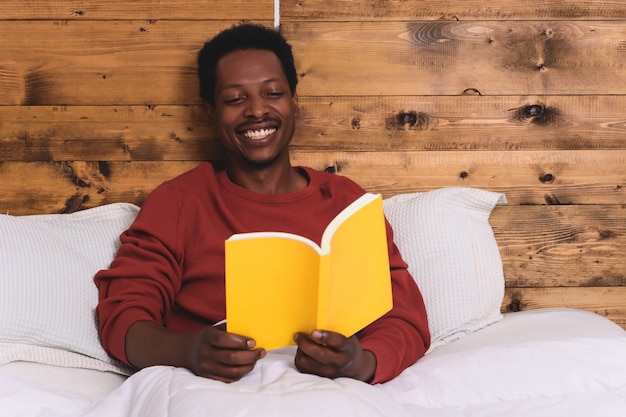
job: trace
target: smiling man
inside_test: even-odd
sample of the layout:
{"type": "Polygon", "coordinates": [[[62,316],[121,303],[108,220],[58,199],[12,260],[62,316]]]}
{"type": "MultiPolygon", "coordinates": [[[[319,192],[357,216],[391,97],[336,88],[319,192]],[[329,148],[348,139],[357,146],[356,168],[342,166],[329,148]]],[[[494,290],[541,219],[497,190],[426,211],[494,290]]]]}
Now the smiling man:
{"type": "MultiPolygon", "coordinates": [[[[136,220],[121,237],[122,245],[109,269],[101,271],[94,277],[101,298],[97,310],[102,344],[110,355],[136,368],[163,365],[186,367],[197,375],[227,382],[236,381],[253,370],[256,363],[267,354],[251,337],[229,333],[215,324],[225,318],[224,269],[224,241],[233,234],[254,231],[280,231],[300,234],[318,243],[327,224],[344,208],[366,191],[348,178],[290,165],[289,149],[298,115],[297,77],[291,47],[277,32],[261,26],[244,24],[227,29],[205,44],[198,56],[200,91],[207,113],[226,152],[225,168],[218,170],[207,162],[159,186],[146,199],[136,220]]],[[[393,241],[392,230],[387,223],[388,244],[394,306],[391,311],[350,338],[324,329],[293,335],[298,348],[293,362],[299,371],[331,378],[348,377],[372,383],[383,382],[393,378],[424,354],[430,343],[425,307],[420,293],[393,241]]]]}

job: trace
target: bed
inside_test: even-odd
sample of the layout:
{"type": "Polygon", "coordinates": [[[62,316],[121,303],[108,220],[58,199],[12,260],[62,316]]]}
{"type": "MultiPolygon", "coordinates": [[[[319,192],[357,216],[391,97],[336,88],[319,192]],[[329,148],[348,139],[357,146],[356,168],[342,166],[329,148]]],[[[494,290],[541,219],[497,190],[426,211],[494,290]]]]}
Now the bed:
{"type": "Polygon", "coordinates": [[[117,249],[119,233],[131,223],[139,207],[128,203],[113,203],[68,214],[47,214],[22,216],[0,215],[0,410],[2,416],[99,416],[106,417],[217,416],[404,416],[447,417],[517,416],[626,417],[626,331],[609,319],[588,311],[559,307],[500,313],[505,288],[500,252],[488,219],[495,205],[507,204],[505,194],[468,187],[448,187],[420,193],[401,194],[385,199],[385,212],[395,231],[396,241],[424,295],[433,343],[426,355],[389,383],[371,385],[344,378],[333,380],[298,373],[293,366],[294,346],[273,350],[242,380],[229,384],[197,377],[185,369],[157,366],[135,372],[107,356],[99,344],[94,313],[98,294],[92,281],[93,273],[108,266],[117,249]]]}

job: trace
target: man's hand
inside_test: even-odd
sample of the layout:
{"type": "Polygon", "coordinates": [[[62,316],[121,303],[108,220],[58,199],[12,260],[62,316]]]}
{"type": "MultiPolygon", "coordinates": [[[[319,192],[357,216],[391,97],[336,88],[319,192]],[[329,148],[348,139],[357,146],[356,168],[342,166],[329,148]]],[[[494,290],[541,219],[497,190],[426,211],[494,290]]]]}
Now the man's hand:
{"type": "Polygon", "coordinates": [[[126,350],[127,358],[135,367],[140,368],[155,365],[164,365],[184,367],[189,369],[197,375],[225,382],[232,382],[237,380],[252,371],[257,361],[266,356],[266,350],[259,348],[255,348],[255,341],[251,338],[226,332],[221,328],[210,326],[197,333],[178,333],[172,332],[152,322],[146,321],[138,321],[129,328],[126,337],[126,350]]]}
{"type": "Polygon", "coordinates": [[[255,349],[255,341],[250,338],[226,332],[214,327],[208,327],[198,334],[190,349],[190,369],[197,375],[226,382],[232,382],[237,380],[252,371],[257,361],[266,356],[265,350],[260,348],[255,349]]]}
{"type": "Polygon", "coordinates": [[[362,349],[358,338],[354,336],[348,338],[338,333],[321,330],[315,330],[310,334],[298,333],[293,337],[298,347],[295,359],[295,366],[299,371],[331,378],[348,377],[367,382],[372,380],[376,367],[376,357],[372,352],[362,349]]]}

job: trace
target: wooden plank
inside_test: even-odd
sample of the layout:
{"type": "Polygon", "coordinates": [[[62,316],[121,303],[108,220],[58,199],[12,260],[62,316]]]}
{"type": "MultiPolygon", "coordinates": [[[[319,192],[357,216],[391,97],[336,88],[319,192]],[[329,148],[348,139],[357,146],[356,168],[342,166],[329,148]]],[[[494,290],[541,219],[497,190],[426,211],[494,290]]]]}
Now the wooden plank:
{"type": "Polygon", "coordinates": [[[77,161],[65,162],[14,162],[0,162],[0,213],[16,215],[46,213],[66,213],[115,202],[130,202],[140,205],[148,194],[162,182],[198,165],[198,162],[120,162],[110,163],[103,161],[77,161]]]}
{"type": "Polygon", "coordinates": [[[139,18],[150,19],[226,20],[240,19],[245,20],[273,20],[274,8],[274,0],[215,0],[207,1],[185,0],[135,0],[131,1],[105,0],[94,1],[86,0],[27,0],[1,0],[0,5],[0,19],[19,19],[32,20],[49,19],[104,20],[135,19],[139,18]]]}
{"type": "MultiPolygon", "coordinates": [[[[458,150],[474,151],[479,150],[507,151],[553,149],[626,149],[626,96],[599,96],[501,97],[479,96],[443,97],[369,97],[305,97],[300,100],[300,116],[293,144],[295,150],[371,151],[458,150]]],[[[165,160],[214,159],[222,155],[203,109],[200,105],[182,106],[0,106],[0,154],[5,161],[104,160],[165,160]]]]}
{"type": "Polygon", "coordinates": [[[297,67],[302,79],[299,89],[301,95],[324,96],[361,95],[459,95],[470,88],[485,95],[600,94],[626,94],[626,45],[625,41],[626,21],[484,21],[332,22],[307,22],[282,22],[281,31],[294,46],[297,67]]]}
{"type": "Polygon", "coordinates": [[[339,173],[352,178],[370,191],[379,192],[386,197],[401,193],[423,191],[441,187],[462,186],[482,188],[506,193],[510,204],[624,204],[626,184],[626,152],[602,151],[525,151],[511,152],[483,151],[466,152],[462,151],[402,152],[293,152],[293,164],[311,166],[316,169],[339,173]]]}
{"type": "Polygon", "coordinates": [[[209,126],[203,106],[36,106],[32,107],[12,106],[0,106],[0,158],[5,161],[50,161],[95,160],[117,161],[124,160],[203,160],[221,157],[221,149],[213,138],[213,131],[209,126]]]}
{"type": "Polygon", "coordinates": [[[575,205],[573,206],[498,206],[493,210],[490,219],[503,261],[503,267],[507,286],[516,287],[572,286],[596,287],[601,286],[626,286],[626,263],[623,258],[626,251],[626,205],[575,205]]]}
{"type": "MultiPolygon", "coordinates": [[[[515,205],[542,204],[624,204],[626,183],[626,152],[600,151],[530,151],[508,152],[478,152],[446,151],[437,152],[294,152],[292,156],[293,164],[311,166],[315,169],[338,173],[352,178],[370,191],[379,192],[386,197],[400,193],[424,191],[442,187],[461,186],[482,188],[505,193],[510,203],[515,205]]],[[[148,161],[127,165],[123,161],[100,162],[109,166],[110,171],[126,166],[123,181],[118,184],[119,178],[113,178],[110,185],[115,192],[127,195],[133,190],[124,190],[128,179],[133,181],[131,188],[144,181],[145,171],[153,171],[162,181],[180,173],[180,169],[190,165],[173,161],[148,161]]],[[[3,162],[0,168],[1,193],[12,199],[11,194],[25,187],[37,188],[36,183],[29,187],[29,181],[35,181],[38,175],[44,182],[49,174],[37,171],[50,163],[3,162]]],[[[21,207],[21,203],[11,204],[12,209],[21,207]]],[[[141,185],[150,188],[151,182],[141,185]]],[[[51,165],[67,164],[62,161],[51,165]]]]}
{"type": "Polygon", "coordinates": [[[304,1],[281,1],[281,17],[282,21],[293,20],[313,21],[317,20],[338,21],[387,20],[421,19],[426,20],[505,20],[586,19],[611,19],[626,18],[626,9],[621,1],[579,0],[543,0],[539,2],[521,2],[513,0],[501,0],[497,2],[488,2],[477,0],[419,0],[387,0],[382,2],[375,0],[334,0],[331,5],[327,0],[308,0],[304,1]]]}
{"type": "Polygon", "coordinates": [[[529,310],[539,308],[553,308],[557,307],[576,308],[593,312],[609,319],[626,328],[626,291],[626,287],[588,288],[551,288],[507,288],[502,306],[502,312],[529,310]]]}
{"type": "MultiPolygon", "coordinates": [[[[0,105],[57,105],[78,104],[101,105],[148,104],[179,104],[200,103],[196,67],[197,53],[207,39],[237,21],[153,21],[126,20],[122,21],[6,21],[0,24],[0,77],[0,105]]],[[[271,26],[273,22],[259,21],[259,23],[271,26]]]]}
{"type": "Polygon", "coordinates": [[[299,149],[368,150],[374,151],[403,150],[485,150],[554,149],[626,149],[626,96],[473,96],[352,96],[312,97],[300,96],[300,116],[294,146],[299,149]]]}

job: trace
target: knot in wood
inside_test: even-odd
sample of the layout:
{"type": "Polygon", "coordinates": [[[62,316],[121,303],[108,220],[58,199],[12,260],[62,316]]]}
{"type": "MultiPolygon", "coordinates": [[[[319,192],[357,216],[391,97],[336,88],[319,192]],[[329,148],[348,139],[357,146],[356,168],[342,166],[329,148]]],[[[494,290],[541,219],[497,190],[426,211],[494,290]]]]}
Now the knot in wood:
{"type": "Polygon", "coordinates": [[[544,107],[543,106],[538,104],[533,104],[535,105],[530,105],[525,108],[525,111],[528,117],[541,117],[544,111],[544,107]]]}
{"type": "Polygon", "coordinates": [[[403,126],[408,125],[411,127],[415,126],[417,122],[417,114],[414,112],[403,112],[398,114],[397,119],[397,123],[399,126],[403,126]]]}
{"type": "Polygon", "coordinates": [[[521,311],[521,301],[518,299],[513,299],[509,305],[507,307],[508,311],[513,312],[517,312],[521,311]]]}
{"type": "Polygon", "coordinates": [[[614,238],[618,235],[616,233],[610,230],[599,230],[598,233],[601,239],[607,239],[614,238]]]}
{"type": "Polygon", "coordinates": [[[539,178],[539,180],[543,183],[547,183],[549,184],[554,182],[555,178],[555,176],[554,175],[550,173],[545,173],[547,174],[542,174],[539,178]]]}

